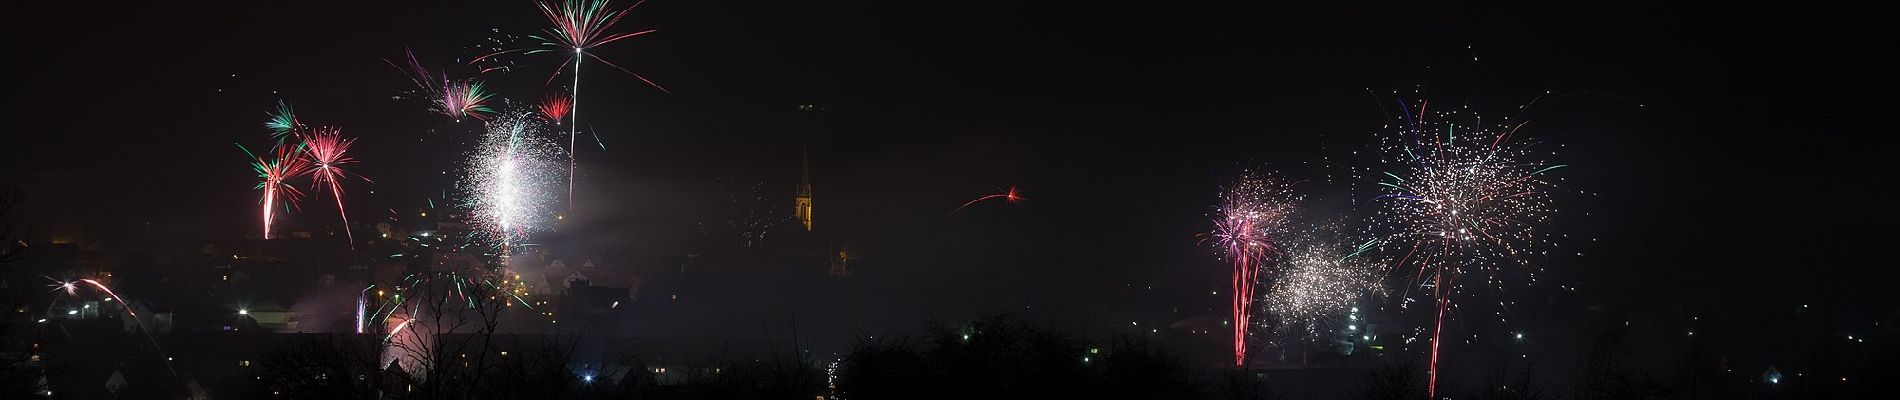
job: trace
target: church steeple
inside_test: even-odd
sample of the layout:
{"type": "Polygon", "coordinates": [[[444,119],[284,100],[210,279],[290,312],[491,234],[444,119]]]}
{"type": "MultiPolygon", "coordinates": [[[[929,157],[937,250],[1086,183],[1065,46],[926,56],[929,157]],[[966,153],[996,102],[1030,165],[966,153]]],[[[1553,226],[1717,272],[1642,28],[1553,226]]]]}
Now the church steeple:
{"type": "Polygon", "coordinates": [[[808,149],[804,149],[801,155],[801,175],[795,202],[795,216],[803,225],[808,232],[812,230],[813,224],[813,202],[811,185],[809,175],[809,162],[808,149]]]}

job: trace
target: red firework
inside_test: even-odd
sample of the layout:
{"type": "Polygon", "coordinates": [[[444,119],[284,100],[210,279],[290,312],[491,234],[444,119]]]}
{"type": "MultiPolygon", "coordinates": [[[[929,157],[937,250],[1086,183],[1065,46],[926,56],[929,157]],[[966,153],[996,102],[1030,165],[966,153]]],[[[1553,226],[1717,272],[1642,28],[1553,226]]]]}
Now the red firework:
{"type": "Polygon", "coordinates": [[[1250,313],[1254,299],[1254,288],[1259,285],[1258,276],[1265,262],[1282,253],[1279,244],[1282,239],[1285,222],[1293,211],[1297,198],[1287,185],[1258,173],[1249,171],[1224,193],[1215,231],[1206,236],[1216,241],[1232,263],[1232,314],[1233,340],[1236,366],[1244,366],[1247,348],[1246,339],[1251,323],[1250,313]]]}
{"type": "Polygon", "coordinates": [[[347,154],[355,139],[342,138],[339,130],[332,127],[320,127],[303,136],[305,152],[309,163],[313,189],[328,188],[334,198],[348,238],[353,245],[354,241],[343,202],[343,197],[340,187],[341,182],[349,177],[369,181],[368,179],[344,170],[341,166],[358,162],[347,154]]]}
{"type": "MultiPolygon", "coordinates": [[[[302,154],[303,146],[278,145],[274,147],[274,153],[267,159],[253,155],[254,160],[253,168],[260,180],[255,188],[263,191],[262,208],[262,217],[263,239],[271,239],[271,226],[274,221],[275,210],[280,202],[293,206],[302,193],[284,181],[310,171],[310,163],[302,154]]],[[[250,154],[247,148],[245,153],[250,154]]]]}
{"type": "Polygon", "coordinates": [[[943,218],[946,219],[967,207],[986,200],[995,199],[1000,198],[1011,204],[1017,204],[1026,199],[1020,196],[1017,187],[1011,186],[1007,191],[1000,193],[985,195],[969,201],[955,209],[943,218]]]}
{"type": "Polygon", "coordinates": [[[542,116],[549,121],[559,125],[572,109],[573,104],[571,99],[566,96],[558,94],[551,94],[545,98],[539,106],[539,110],[542,116]]]}

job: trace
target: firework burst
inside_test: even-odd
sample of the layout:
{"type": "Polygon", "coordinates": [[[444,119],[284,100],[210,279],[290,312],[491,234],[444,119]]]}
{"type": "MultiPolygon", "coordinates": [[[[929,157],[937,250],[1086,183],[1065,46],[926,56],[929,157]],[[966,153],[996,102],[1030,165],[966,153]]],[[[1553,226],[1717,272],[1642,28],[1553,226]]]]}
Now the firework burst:
{"type": "Polygon", "coordinates": [[[1237,366],[1245,366],[1246,339],[1251,322],[1250,316],[1259,274],[1267,269],[1267,261],[1282,254],[1280,243],[1286,233],[1287,223],[1300,199],[1291,189],[1291,185],[1260,172],[1248,171],[1223,193],[1213,232],[1205,235],[1221,249],[1232,264],[1232,319],[1235,360],[1237,366]]]}
{"type": "Polygon", "coordinates": [[[302,155],[304,146],[276,145],[273,154],[268,154],[269,158],[258,157],[240,144],[239,148],[254,159],[252,167],[260,181],[255,188],[262,191],[261,208],[263,239],[271,239],[271,228],[276,216],[275,211],[280,203],[287,207],[293,206],[302,193],[285,181],[310,171],[310,161],[302,155]]]}
{"type": "Polygon", "coordinates": [[[1318,240],[1301,240],[1289,245],[1290,250],[1263,298],[1263,309],[1277,319],[1277,326],[1283,330],[1304,329],[1307,338],[1318,338],[1320,334],[1335,329],[1338,316],[1346,313],[1362,298],[1380,293],[1381,266],[1375,260],[1359,257],[1377,246],[1377,241],[1367,241],[1348,251],[1335,242],[1318,240]]]}
{"type": "Polygon", "coordinates": [[[465,118],[471,118],[479,120],[486,120],[493,111],[486,103],[493,95],[485,90],[481,82],[470,79],[444,81],[440,95],[435,101],[435,107],[438,113],[451,117],[457,122],[461,122],[465,118]]]}
{"type": "Polygon", "coordinates": [[[542,128],[530,113],[516,113],[491,121],[482,142],[466,165],[467,172],[461,184],[465,207],[469,209],[475,224],[487,237],[504,249],[534,230],[551,215],[550,199],[558,186],[558,165],[559,147],[542,138],[542,128]]]}
{"type": "Polygon", "coordinates": [[[345,228],[346,234],[353,246],[354,242],[344,205],[341,182],[349,178],[369,180],[342,169],[343,165],[356,163],[355,159],[347,154],[355,139],[342,138],[339,130],[331,127],[320,127],[303,136],[305,151],[310,167],[309,173],[312,177],[312,190],[327,188],[336,202],[338,212],[345,228]]]}
{"type": "Polygon", "coordinates": [[[420,96],[429,100],[431,111],[446,116],[459,123],[466,118],[484,120],[495,111],[487,103],[494,95],[486,90],[481,82],[473,79],[450,79],[447,70],[437,74],[431,72],[421,64],[413,53],[405,51],[406,66],[397,66],[394,62],[384,61],[391,66],[404,73],[412,82],[420,92],[420,96]]]}
{"type": "Polygon", "coordinates": [[[277,110],[267,113],[267,119],[262,125],[271,132],[272,137],[281,143],[292,134],[301,130],[302,126],[296,117],[292,106],[287,102],[279,100],[277,110]]]}
{"type": "MultiPolygon", "coordinates": [[[[526,36],[538,42],[527,47],[497,51],[471,60],[471,64],[509,54],[533,55],[538,54],[571,54],[546,80],[550,83],[563,67],[573,64],[573,81],[564,114],[570,117],[569,169],[567,194],[570,209],[572,205],[573,183],[577,164],[574,158],[578,130],[579,70],[588,50],[625,39],[655,32],[651,29],[612,34],[613,26],[630,11],[644,2],[643,0],[625,8],[612,9],[607,0],[550,0],[535,3],[543,15],[552,25],[540,34],[526,36]]],[[[596,60],[630,75],[663,92],[665,88],[637,73],[596,56],[596,60]]]]}
{"type": "Polygon", "coordinates": [[[1547,153],[1536,151],[1533,143],[1516,141],[1512,136],[1522,125],[1486,125],[1480,116],[1457,110],[1427,114],[1427,103],[1420,102],[1415,114],[1408,105],[1401,103],[1404,119],[1391,134],[1381,135],[1386,168],[1377,184],[1383,193],[1372,201],[1378,204],[1374,222],[1390,242],[1410,245],[1396,267],[1412,275],[1413,287],[1429,288],[1435,305],[1427,394],[1435,395],[1440,338],[1446,313],[1456,296],[1477,291],[1467,290],[1475,284],[1489,292],[1501,292],[1520,275],[1526,284],[1535,283],[1536,268],[1526,259],[1553,243],[1549,231],[1539,228],[1548,225],[1555,212],[1552,195],[1557,183],[1547,173],[1565,166],[1540,161],[1547,153]]]}
{"type": "Polygon", "coordinates": [[[561,124],[572,108],[573,104],[569,98],[563,95],[555,94],[551,94],[545,98],[538,108],[541,116],[552,124],[561,124]]]}

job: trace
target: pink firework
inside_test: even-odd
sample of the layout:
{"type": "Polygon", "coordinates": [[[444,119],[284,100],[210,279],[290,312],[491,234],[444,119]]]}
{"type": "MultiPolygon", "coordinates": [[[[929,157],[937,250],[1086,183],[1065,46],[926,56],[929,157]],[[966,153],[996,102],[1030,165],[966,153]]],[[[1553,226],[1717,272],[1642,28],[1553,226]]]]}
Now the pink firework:
{"type": "Polygon", "coordinates": [[[568,97],[558,94],[553,94],[546,97],[539,106],[539,112],[542,117],[555,124],[560,124],[572,109],[573,103],[568,97]]]}
{"type": "MultiPolygon", "coordinates": [[[[253,156],[255,160],[252,166],[260,181],[255,188],[263,191],[262,208],[263,239],[271,239],[271,228],[275,215],[275,210],[280,202],[294,206],[296,200],[303,194],[294,187],[284,181],[310,171],[310,161],[302,156],[303,148],[299,146],[278,145],[269,159],[253,156]]],[[[247,148],[245,153],[250,154],[247,148]]]]}
{"type": "Polygon", "coordinates": [[[305,155],[310,168],[313,189],[327,188],[334,198],[348,238],[353,245],[354,241],[345,209],[340,184],[344,179],[353,178],[369,181],[365,178],[342,169],[343,165],[355,163],[357,160],[347,154],[355,139],[342,138],[339,130],[332,127],[320,127],[303,136],[305,155]]]}
{"type": "Polygon", "coordinates": [[[1298,199],[1289,186],[1257,172],[1248,171],[1224,193],[1214,231],[1206,236],[1215,241],[1232,263],[1232,319],[1235,365],[1244,367],[1247,347],[1246,339],[1251,323],[1250,313],[1254,299],[1254,288],[1260,284],[1258,277],[1266,261],[1283,253],[1279,245],[1285,233],[1286,222],[1294,210],[1298,199]]]}
{"type": "Polygon", "coordinates": [[[108,287],[97,281],[92,279],[81,279],[77,282],[83,282],[92,285],[112,298],[116,301],[123,305],[127,313],[136,319],[138,317],[130,304],[125,303],[125,301],[108,287]]]}
{"type": "Polygon", "coordinates": [[[393,62],[385,61],[386,63],[407,75],[420,91],[422,96],[429,99],[434,112],[450,117],[456,122],[460,122],[465,118],[484,120],[494,111],[486,104],[493,94],[485,91],[482,83],[472,79],[451,80],[446,70],[438,75],[431,72],[420,63],[413,53],[405,51],[406,66],[398,66],[393,62]]]}
{"type": "Polygon", "coordinates": [[[436,100],[438,112],[451,117],[458,123],[465,117],[481,120],[487,120],[488,114],[494,111],[487,106],[487,101],[493,94],[484,91],[482,82],[471,80],[445,81],[442,87],[440,98],[436,100]]]}

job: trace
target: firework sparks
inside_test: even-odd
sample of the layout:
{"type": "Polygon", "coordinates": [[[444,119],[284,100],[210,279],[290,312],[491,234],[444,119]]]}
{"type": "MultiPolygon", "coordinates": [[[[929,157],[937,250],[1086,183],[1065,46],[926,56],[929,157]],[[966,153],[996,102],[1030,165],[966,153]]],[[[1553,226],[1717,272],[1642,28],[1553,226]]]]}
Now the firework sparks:
{"type": "Polygon", "coordinates": [[[493,94],[485,91],[482,83],[471,79],[444,82],[439,98],[435,100],[437,112],[452,118],[457,122],[461,122],[465,118],[471,118],[479,120],[486,120],[493,111],[486,103],[493,94]]]}
{"type": "Polygon", "coordinates": [[[546,97],[538,108],[542,117],[548,121],[555,124],[561,124],[564,119],[572,109],[573,103],[568,97],[558,94],[554,94],[546,97]]]}
{"type": "Polygon", "coordinates": [[[465,118],[484,120],[495,111],[486,103],[494,96],[486,90],[481,82],[471,79],[450,79],[447,71],[437,74],[426,69],[412,52],[405,51],[406,66],[399,66],[385,59],[386,63],[404,73],[421,92],[421,97],[429,99],[433,112],[449,117],[459,123],[465,118]]]}
{"type": "Polygon", "coordinates": [[[54,287],[54,291],[65,291],[68,296],[76,296],[77,285],[72,281],[63,281],[46,276],[41,276],[53,282],[53,284],[49,287],[54,287]]]}
{"type": "Polygon", "coordinates": [[[1525,258],[1551,243],[1549,233],[1536,227],[1547,225],[1555,212],[1551,193],[1556,186],[1546,173],[1565,166],[1541,162],[1532,144],[1513,141],[1512,134],[1523,125],[1486,125],[1480,116],[1455,110],[1426,114],[1426,104],[1421,102],[1415,114],[1403,103],[1405,123],[1397,124],[1394,134],[1382,135],[1386,165],[1397,170],[1384,172],[1384,179],[1377,183],[1383,193],[1373,200],[1381,205],[1374,219],[1392,242],[1412,244],[1406,255],[1396,265],[1412,272],[1417,287],[1430,287],[1435,306],[1427,393],[1435,397],[1441,333],[1446,312],[1468,283],[1479,283],[1493,291],[1502,290],[1511,276],[1520,271],[1534,283],[1535,270],[1525,258]]]}
{"type": "Polygon", "coordinates": [[[359,296],[356,301],[355,326],[355,333],[362,334],[365,330],[365,314],[367,310],[367,293],[377,285],[371,284],[359,292],[359,296]]]}
{"type": "Polygon", "coordinates": [[[1005,202],[1012,204],[1019,204],[1026,199],[1020,196],[1017,187],[1012,186],[1005,192],[985,195],[969,201],[963,204],[949,213],[945,215],[944,219],[948,219],[951,216],[974,204],[987,200],[994,199],[1004,199],[1005,202]]]}
{"type": "Polygon", "coordinates": [[[280,202],[288,206],[293,206],[302,193],[293,186],[286,184],[287,180],[309,171],[309,160],[301,155],[303,146],[278,145],[270,159],[258,157],[240,145],[240,149],[255,160],[252,166],[260,181],[254,188],[263,191],[262,206],[262,226],[264,239],[271,239],[271,227],[275,219],[275,210],[280,202]]]}
{"type": "Polygon", "coordinates": [[[1287,329],[1298,327],[1306,331],[1308,338],[1317,338],[1321,332],[1332,329],[1334,318],[1344,313],[1363,297],[1377,292],[1380,278],[1380,266],[1373,260],[1357,257],[1378,245],[1376,241],[1368,241],[1355,248],[1353,252],[1344,254],[1335,243],[1319,241],[1302,241],[1294,244],[1263,298],[1264,309],[1278,319],[1280,327],[1287,329]]]}
{"type": "Polygon", "coordinates": [[[1246,343],[1255,288],[1258,284],[1258,277],[1268,258],[1281,254],[1280,242],[1285,234],[1286,223],[1299,199],[1287,184],[1261,173],[1248,171],[1224,193],[1215,224],[1215,231],[1207,235],[1223,250],[1233,267],[1232,290],[1232,319],[1234,348],[1236,365],[1245,365],[1246,343]]]}
{"type": "Polygon", "coordinates": [[[463,180],[464,204],[471,211],[475,224],[490,239],[504,248],[534,230],[550,214],[549,197],[557,177],[559,148],[541,138],[541,127],[531,114],[521,113],[500,118],[490,124],[483,141],[467,165],[468,171],[463,180]]]}
{"type": "Polygon", "coordinates": [[[271,132],[273,138],[281,143],[292,134],[302,129],[302,126],[296,117],[292,106],[287,102],[279,100],[277,109],[272,112],[267,112],[268,119],[262,125],[271,132]]]}
{"type": "Polygon", "coordinates": [[[395,337],[403,331],[406,327],[417,320],[415,318],[411,318],[405,320],[399,324],[385,337],[384,341],[385,343],[393,341],[395,337]]]}
{"type": "MultiPolygon", "coordinates": [[[[589,49],[657,31],[652,29],[621,33],[610,33],[616,23],[630,11],[644,2],[643,0],[625,8],[614,10],[607,0],[550,0],[535,3],[552,25],[541,34],[527,36],[539,42],[528,47],[498,51],[472,59],[471,64],[495,57],[510,54],[532,55],[549,53],[558,54],[571,54],[571,58],[564,60],[561,66],[573,65],[573,81],[568,100],[567,115],[571,118],[569,151],[568,202],[572,208],[573,182],[577,165],[574,156],[578,130],[579,69],[589,49]]],[[[628,74],[663,92],[665,88],[645,77],[604,59],[594,57],[598,61],[628,74]]],[[[548,79],[550,83],[561,68],[557,67],[548,79]]]]}
{"type": "Polygon", "coordinates": [[[329,127],[319,127],[303,137],[305,150],[313,181],[313,190],[327,187],[334,198],[348,238],[353,247],[354,243],[343,201],[343,194],[340,187],[343,180],[352,177],[368,181],[368,179],[360,177],[342,169],[342,165],[355,163],[356,159],[346,154],[355,140],[342,138],[338,129],[329,127]]]}

